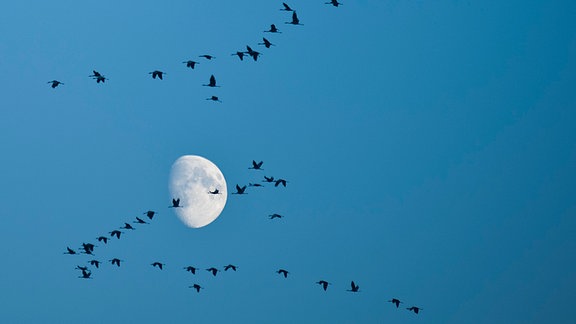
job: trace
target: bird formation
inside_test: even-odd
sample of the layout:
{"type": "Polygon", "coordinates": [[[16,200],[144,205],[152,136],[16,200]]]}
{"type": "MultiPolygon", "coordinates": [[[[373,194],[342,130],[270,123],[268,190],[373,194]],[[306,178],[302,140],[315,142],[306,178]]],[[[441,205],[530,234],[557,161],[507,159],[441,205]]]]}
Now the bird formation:
{"type": "MultiPolygon", "coordinates": [[[[148,221],[136,216],[132,222],[126,222],[122,226],[107,233],[111,236],[98,236],[95,240],[106,245],[113,238],[120,240],[125,232],[120,230],[135,231],[138,226],[150,224],[157,212],[149,210],[142,214],[148,217],[148,221]]],[[[247,187],[265,187],[262,183],[274,184],[274,187],[286,187],[289,182],[285,179],[264,175],[260,183],[250,183],[243,185],[236,184],[234,195],[247,195],[247,187]]],[[[81,271],[78,278],[85,279],[94,279],[92,272],[100,268],[103,262],[94,258],[86,262],[93,268],[77,265],[75,269],[81,271]]],[[[245,50],[238,50],[231,54],[241,61],[246,57],[251,58],[255,62],[264,54],[254,49],[249,45],[245,45],[245,50]]],[[[77,250],[67,247],[64,254],[71,255],[77,255],[82,254],[94,257],[96,245],[91,243],[82,243],[81,247],[77,250]]],[[[282,3],[281,11],[291,12],[290,20],[283,22],[288,25],[303,26],[296,11],[286,3],[282,3]]],[[[214,266],[204,269],[214,277],[220,272],[236,272],[240,267],[229,263],[220,270],[214,266]]],[[[95,80],[97,84],[104,83],[109,79],[94,69],[89,77],[95,80]]],[[[201,85],[212,89],[221,87],[213,73],[207,83],[201,85]]],[[[147,73],[154,79],[163,80],[167,73],[160,70],[155,70],[147,73]]],[[[253,160],[248,168],[259,172],[264,170],[262,161],[253,160]]],[[[186,68],[194,70],[200,62],[189,59],[182,62],[186,68]]],[[[263,36],[261,42],[257,44],[269,49],[276,45],[263,36]]],[[[182,268],[193,275],[197,275],[200,268],[191,265],[187,265],[182,268]]],[[[124,260],[115,257],[107,261],[113,266],[120,268],[124,260]]],[[[360,286],[351,280],[348,292],[357,293],[361,291],[360,286]]],[[[159,270],[164,270],[166,266],[165,262],[153,261],[150,266],[159,270]]],[[[278,34],[282,33],[275,24],[271,24],[269,29],[262,32],[273,34],[278,34]]],[[[316,282],[323,291],[327,291],[331,283],[325,280],[320,280],[316,282]]],[[[275,271],[281,277],[288,279],[290,272],[282,268],[275,271]]],[[[217,57],[208,53],[197,56],[207,61],[213,61],[217,57]]],[[[180,208],[180,198],[174,197],[169,208],[180,208]]],[[[47,81],[53,89],[65,84],[57,80],[47,81]]],[[[417,315],[423,308],[412,306],[405,309],[417,315]]],[[[199,293],[203,287],[197,283],[187,286],[199,293]]],[[[268,215],[270,220],[283,219],[283,215],[275,213],[268,215]]],[[[221,103],[219,96],[212,95],[204,100],[221,103]]],[[[403,302],[396,298],[387,300],[398,308],[403,302]]],[[[324,3],[338,8],[343,4],[335,0],[324,3]]],[[[214,195],[222,194],[218,188],[207,192],[207,194],[214,195]]]]}

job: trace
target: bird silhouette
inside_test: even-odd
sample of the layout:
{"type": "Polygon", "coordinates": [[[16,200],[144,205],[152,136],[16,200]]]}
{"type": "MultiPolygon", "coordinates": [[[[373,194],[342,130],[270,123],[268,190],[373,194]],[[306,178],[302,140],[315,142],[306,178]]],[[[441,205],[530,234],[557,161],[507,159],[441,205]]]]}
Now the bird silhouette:
{"type": "Polygon", "coordinates": [[[286,184],[288,181],[284,179],[277,179],[275,182],[275,187],[278,187],[281,183],[285,188],[286,186],[286,184]]]}
{"type": "Polygon", "coordinates": [[[61,82],[56,80],[53,80],[51,81],[46,82],[52,85],[50,86],[53,88],[55,88],[60,85],[64,85],[65,84],[61,82]]]}
{"type": "Polygon", "coordinates": [[[219,270],[213,267],[212,267],[208,269],[205,269],[213,274],[213,276],[217,276],[216,275],[219,270]]]}
{"type": "Polygon", "coordinates": [[[189,288],[193,288],[194,289],[199,293],[200,289],[203,289],[203,287],[199,286],[201,285],[195,284],[191,286],[189,286],[189,288]]]}
{"type": "Polygon", "coordinates": [[[215,58],[215,56],[204,54],[205,55],[201,55],[198,57],[202,57],[208,59],[206,60],[211,60],[215,58]]]}
{"type": "Polygon", "coordinates": [[[275,46],[275,44],[272,44],[268,39],[264,38],[263,39],[263,43],[258,43],[258,45],[263,45],[267,48],[270,48],[271,46],[275,46]]]}
{"type": "Polygon", "coordinates": [[[341,3],[340,3],[336,0],[332,0],[329,2],[325,2],[325,4],[330,4],[334,6],[334,7],[338,7],[338,6],[343,4],[341,3]]]}
{"type": "Polygon", "coordinates": [[[398,308],[400,303],[402,303],[401,301],[395,298],[393,298],[387,302],[390,302],[396,305],[397,309],[398,308]]]}
{"type": "Polygon", "coordinates": [[[120,240],[120,237],[123,232],[122,232],[118,230],[114,230],[108,233],[113,237],[116,236],[118,240],[119,238],[120,240]]]}
{"type": "Polygon", "coordinates": [[[211,75],[210,79],[208,84],[203,84],[203,86],[214,87],[220,87],[216,85],[216,80],[214,76],[215,75],[211,75]]]}
{"type": "Polygon", "coordinates": [[[217,188],[216,189],[212,191],[208,191],[208,193],[214,195],[221,194],[217,188]]]}
{"type": "Polygon", "coordinates": [[[230,55],[234,56],[238,56],[241,61],[243,61],[243,60],[245,53],[240,51],[237,51],[237,52],[230,55]]]}
{"type": "Polygon", "coordinates": [[[286,276],[290,273],[288,271],[283,269],[278,269],[280,270],[276,271],[276,273],[281,274],[286,278],[288,277],[286,276]]]}
{"type": "Polygon", "coordinates": [[[245,194],[246,186],[241,187],[237,184],[236,183],[236,188],[237,192],[231,194],[239,194],[237,195],[245,194]]]}
{"type": "Polygon", "coordinates": [[[423,309],[415,306],[411,306],[413,307],[406,308],[407,310],[412,311],[416,314],[418,314],[420,310],[421,310],[423,309]]]}
{"type": "Polygon", "coordinates": [[[136,221],[132,222],[134,223],[139,224],[148,224],[147,222],[138,217],[136,217],[136,221]]]}
{"type": "Polygon", "coordinates": [[[92,254],[92,253],[94,250],[95,245],[90,243],[82,243],[82,249],[85,251],[82,253],[88,254],[92,254]]]}
{"type": "Polygon", "coordinates": [[[212,100],[210,101],[220,102],[220,103],[222,102],[219,98],[218,96],[211,96],[210,98],[206,98],[206,100],[212,100]]]}
{"type": "Polygon", "coordinates": [[[271,24],[270,29],[263,32],[276,33],[282,33],[279,30],[275,25],[276,24],[271,24]]]}
{"type": "Polygon", "coordinates": [[[328,282],[324,280],[321,280],[317,282],[316,283],[322,286],[325,291],[326,291],[328,287],[331,283],[328,282]]]}
{"type": "Polygon", "coordinates": [[[96,239],[100,242],[104,242],[104,244],[107,244],[108,238],[104,236],[100,236],[96,239]]]}
{"type": "Polygon", "coordinates": [[[249,183],[248,186],[251,187],[265,187],[261,184],[257,183],[249,183]]]}
{"type": "Polygon", "coordinates": [[[99,266],[101,262],[97,260],[91,260],[89,261],[90,265],[95,266],[97,268],[99,268],[99,266]]]}
{"type": "Polygon", "coordinates": [[[123,261],[117,258],[114,258],[108,261],[111,262],[112,265],[116,264],[119,268],[120,267],[120,263],[123,261]]]}
{"type": "Polygon", "coordinates": [[[270,183],[275,182],[274,177],[268,177],[264,176],[264,178],[263,182],[267,182],[270,183]]]}
{"type": "Polygon", "coordinates": [[[160,262],[154,262],[151,265],[154,267],[158,267],[161,271],[163,268],[164,265],[166,265],[160,262]]]}
{"type": "Polygon", "coordinates": [[[246,48],[247,48],[247,52],[244,53],[246,53],[252,57],[254,61],[257,61],[259,55],[263,55],[260,52],[254,51],[251,47],[247,45],[246,48]]]}
{"type": "Polygon", "coordinates": [[[228,271],[229,269],[233,269],[231,270],[236,271],[238,267],[234,265],[230,264],[229,264],[224,267],[224,271],[228,271]]]}
{"type": "Polygon", "coordinates": [[[270,219],[281,218],[284,216],[278,214],[274,213],[275,214],[268,215],[270,219]]]}
{"type": "Polygon", "coordinates": [[[91,272],[88,270],[82,270],[82,275],[78,277],[84,279],[93,279],[89,276],[91,276],[91,272]]]}
{"type": "Polygon", "coordinates": [[[178,199],[172,199],[172,206],[169,206],[169,208],[178,208],[183,206],[180,206],[180,198],[176,198],[178,199]]]}
{"type": "Polygon", "coordinates": [[[152,219],[157,212],[150,210],[143,213],[144,214],[150,219],[152,219]]]}
{"type": "Polygon", "coordinates": [[[124,229],[134,230],[135,228],[128,223],[124,223],[126,224],[122,227],[119,228],[124,229]]]}
{"type": "Polygon", "coordinates": [[[354,281],[351,281],[351,289],[346,291],[354,292],[358,292],[359,290],[359,286],[354,283],[354,281]]]}
{"type": "Polygon", "coordinates": [[[84,266],[78,266],[77,264],[76,269],[84,271],[88,271],[88,268],[84,266]]]}
{"type": "Polygon", "coordinates": [[[157,77],[161,80],[163,80],[163,75],[167,74],[167,73],[157,70],[150,72],[147,74],[151,74],[153,79],[156,79],[157,77]]]}
{"type": "Polygon", "coordinates": [[[257,162],[253,160],[252,163],[252,167],[250,167],[247,169],[261,170],[265,170],[263,169],[262,169],[263,161],[258,162],[257,164],[257,162]]]}
{"type": "Polygon", "coordinates": [[[282,5],[283,3],[283,8],[279,10],[284,11],[295,11],[289,7],[289,5],[283,2],[282,5]]]}
{"type": "Polygon", "coordinates": [[[192,69],[194,69],[196,64],[198,64],[200,63],[195,61],[189,60],[187,61],[181,62],[187,65],[185,66],[192,69]]]}
{"type": "Polygon", "coordinates": [[[94,79],[96,79],[97,83],[104,83],[107,78],[105,77],[100,73],[94,70],[93,69],[93,74],[88,77],[90,77],[94,79]]]}
{"type": "Polygon", "coordinates": [[[298,17],[297,18],[297,14],[296,11],[293,11],[292,18],[293,19],[289,22],[285,22],[286,24],[299,25],[304,25],[302,24],[301,24],[298,17]]]}
{"type": "Polygon", "coordinates": [[[184,267],[185,270],[192,273],[193,274],[195,274],[197,269],[199,268],[197,268],[192,266],[191,266],[184,267]]]}

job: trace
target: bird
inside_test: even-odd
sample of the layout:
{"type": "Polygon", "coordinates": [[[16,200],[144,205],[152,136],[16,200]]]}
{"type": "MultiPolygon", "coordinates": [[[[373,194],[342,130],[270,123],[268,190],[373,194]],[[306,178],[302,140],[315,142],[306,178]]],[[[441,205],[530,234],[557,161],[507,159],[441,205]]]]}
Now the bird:
{"type": "Polygon", "coordinates": [[[359,290],[359,286],[354,283],[354,281],[351,281],[351,289],[346,291],[354,292],[358,292],[359,290]]]}
{"type": "Polygon", "coordinates": [[[235,193],[231,193],[234,194],[239,194],[237,195],[245,194],[246,186],[241,187],[237,184],[236,183],[236,188],[237,192],[235,193]]]}
{"type": "Polygon", "coordinates": [[[161,271],[163,268],[164,264],[159,262],[154,262],[151,265],[154,267],[158,267],[161,271]]]}
{"type": "Polygon", "coordinates": [[[152,219],[157,212],[150,210],[143,213],[144,214],[150,219],[152,219]]]}
{"type": "Polygon", "coordinates": [[[283,269],[280,269],[276,271],[276,273],[281,274],[286,278],[288,277],[286,276],[290,273],[288,271],[283,269]]]}
{"type": "Polygon", "coordinates": [[[66,247],[66,252],[64,252],[64,254],[68,254],[73,255],[71,254],[76,254],[76,251],[75,251],[68,247],[66,247]]]}
{"type": "Polygon", "coordinates": [[[183,268],[185,269],[185,270],[192,273],[193,274],[195,274],[197,269],[199,269],[192,266],[188,266],[183,268]]]}
{"type": "Polygon", "coordinates": [[[211,60],[215,58],[215,56],[204,54],[202,55],[198,56],[201,57],[208,59],[206,60],[211,60]]]}
{"type": "Polygon", "coordinates": [[[104,236],[100,236],[96,239],[100,242],[104,242],[104,244],[107,244],[108,238],[104,236]]]}
{"type": "Polygon", "coordinates": [[[84,271],[88,271],[88,268],[84,266],[76,266],[76,269],[84,271]]]}
{"type": "Polygon", "coordinates": [[[275,214],[268,215],[270,219],[281,218],[284,216],[278,214],[274,213],[275,214]]]}
{"type": "Polygon", "coordinates": [[[215,75],[211,75],[210,79],[208,84],[203,84],[203,86],[216,87],[220,87],[216,85],[216,80],[214,76],[215,75]]]}
{"type": "Polygon", "coordinates": [[[230,269],[233,269],[231,270],[236,271],[238,267],[234,265],[230,264],[229,264],[224,267],[224,271],[226,271],[230,269]]]}
{"type": "Polygon", "coordinates": [[[334,7],[338,7],[338,6],[343,4],[341,3],[340,3],[336,0],[332,0],[329,2],[325,2],[325,4],[330,4],[334,6],[334,7]]]}
{"type": "Polygon", "coordinates": [[[82,243],[82,249],[84,249],[84,252],[82,253],[88,254],[92,254],[92,253],[94,249],[95,245],[90,243],[82,243]]]}
{"type": "Polygon", "coordinates": [[[219,270],[213,267],[212,267],[208,269],[205,269],[213,274],[213,276],[217,276],[216,275],[219,270]]]}
{"type": "Polygon", "coordinates": [[[91,272],[88,270],[82,270],[82,275],[78,277],[80,278],[87,279],[91,279],[91,272]]]}
{"type": "Polygon", "coordinates": [[[122,227],[119,228],[124,229],[134,230],[135,228],[128,223],[124,223],[126,224],[122,227]]]}
{"type": "Polygon", "coordinates": [[[172,206],[169,206],[169,208],[178,208],[183,206],[180,206],[180,198],[176,198],[178,199],[172,199],[172,206]]]}
{"type": "Polygon", "coordinates": [[[230,55],[234,56],[238,56],[241,61],[243,61],[243,60],[245,53],[240,51],[237,51],[237,52],[230,55]]]}
{"type": "Polygon", "coordinates": [[[96,79],[97,83],[101,83],[100,82],[104,83],[107,78],[105,77],[100,73],[95,70],[93,70],[93,75],[90,75],[91,78],[96,79]]]}
{"type": "Polygon", "coordinates": [[[149,72],[148,74],[152,74],[152,78],[155,79],[156,79],[157,76],[160,80],[163,80],[163,75],[168,73],[166,73],[158,70],[154,70],[156,71],[149,72]]]}
{"type": "Polygon", "coordinates": [[[257,162],[253,160],[252,163],[252,167],[247,168],[249,169],[260,170],[265,170],[263,169],[262,169],[263,161],[257,162]]]}
{"type": "Polygon", "coordinates": [[[110,232],[109,232],[113,238],[115,235],[119,240],[120,238],[120,237],[123,232],[122,232],[118,230],[114,230],[110,232]]]}
{"type": "Polygon", "coordinates": [[[296,11],[293,11],[292,17],[292,21],[288,22],[284,22],[287,24],[298,25],[304,25],[302,24],[301,24],[297,16],[297,15],[296,11]]]}
{"type": "Polygon", "coordinates": [[[326,291],[328,287],[331,283],[328,282],[324,280],[321,280],[317,282],[316,283],[322,286],[325,291],[326,291]]]}
{"type": "Polygon", "coordinates": [[[114,258],[108,261],[111,262],[112,265],[116,264],[119,268],[120,267],[120,263],[123,261],[117,258],[114,258]]]}
{"type": "Polygon", "coordinates": [[[276,24],[271,24],[270,29],[263,32],[277,33],[281,33],[277,28],[275,25],[276,24]]]}
{"type": "Polygon", "coordinates": [[[397,309],[398,308],[400,303],[402,303],[401,301],[395,298],[393,298],[387,302],[390,302],[396,305],[397,309]]]}
{"type": "Polygon", "coordinates": [[[107,78],[103,76],[100,76],[96,78],[97,83],[101,83],[100,82],[104,83],[107,78]]]}
{"type": "Polygon", "coordinates": [[[211,96],[210,98],[206,98],[206,100],[209,100],[217,102],[222,102],[219,98],[218,96],[211,96]]]}
{"type": "Polygon", "coordinates": [[[64,85],[65,84],[57,80],[51,80],[53,81],[49,81],[46,83],[51,83],[51,87],[54,88],[55,88],[60,85],[64,85]]]}
{"type": "Polygon", "coordinates": [[[270,48],[270,46],[275,46],[275,44],[273,44],[268,40],[265,38],[263,38],[263,43],[258,43],[258,45],[263,45],[267,48],[270,48]]]}
{"type": "Polygon", "coordinates": [[[93,260],[89,261],[90,265],[92,265],[96,267],[97,268],[99,268],[99,266],[101,262],[97,260],[93,260]]]}
{"type": "Polygon", "coordinates": [[[418,314],[420,310],[421,310],[423,309],[415,306],[413,306],[409,308],[406,308],[407,310],[412,311],[416,314],[418,314]]]}
{"type": "Polygon", "coordinates": [[[197,292],[199,292],[201,288],[202,289],[204,288],[200,286],[201,285],[195,284],[191,286],[188,287],[191,288],[196,289],[197,292]]]}
{"type": "Polygon", "coordinates": [[[208,191],[209,194],[214,194],[212,195],[221,194],[217,188],[213,191],[208,191]]]}
{"type": "Polygon", "coordinates": [[[249,183],[248,186],[253,187],[265,187],[261,184],[257,183],[249,183]]]}
{"type": "Polygon", "coordinates": [[[139,224],[148,224],[147,222],[138,217],[136,217],[136,221],[132,222],[134,223],[139,224]]]}
{"type": "Polygon", "coordinates": [[[275,187],[278,187],[281,183],[285,188],[286,186],[287,180],[283,179],[277,179],[275,182],[275,187]]]}
{"type": "Polygon", "coordinates": [[[282,5],[283,3],[283,8],[279,10],[284,11],[295,11],[289,7],[289,5],[283,2],[282,5]]]}
{"type": "Polygon", "coordinates": [[[252,57],[254,61],[257,61],[258,56],[263,54],[259,53],[261,52],[254,51],[251,47],[247,45],[246,48],[247,48],[247,52],[244,53],[246,53],[252,57]]]}
{"type": "Polygon", "coordinates": [[[264,178],[263,182],[267,182],[270,183],[275,182],[274,177],[268,177],[264,176],[264,178]]]}
{"type": "Polygon", "coordinates": [[[195,61],[189,60],[187,61],[181,62],[187,65],[185,66],[192,69],[194,69],[196,64],[198,64],[200,63],[195,61]]]}

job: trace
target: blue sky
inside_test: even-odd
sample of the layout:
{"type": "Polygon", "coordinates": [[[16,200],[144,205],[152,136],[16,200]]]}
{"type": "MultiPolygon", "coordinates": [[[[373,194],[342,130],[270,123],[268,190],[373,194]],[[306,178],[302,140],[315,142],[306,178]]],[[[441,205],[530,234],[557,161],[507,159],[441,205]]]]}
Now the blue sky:
{"type": "Polygon", "coordinates": [[[0,283],[0,322],[13,323],[187,322],[294,323],[573,323],[576,317],[572,303],[576,298],[576,243],[575,164],[576,4],[569,1],[345,1],[338,9],[318,1],[291,1],[304,26],[285,25],[291,14],[279,10],[282,2],[259,1],[163,2],[143,0],[136,5],[105,0],[96,2],[58,1],[14,1],[0,4],[0,87],[2,91],[0,125],[2,221],[0,283]],[[260,180],[266,175],[289,179],[287,188],[250,188],[247,196],[230,196],[221,217],[203,229],[186,229],[169,207],[168,178],[171,164],[183,154],[203,155],[221,168],[230,187],[260,180]],[[153,222],[95,249],[96,258],[106,263],[93,271],[93,280],[80,280],[75,265],[85,265],[90,257],[62,255],[67,246],[75,248],[131,221],[149,208],[160,212],[153,222]],[[211,276],[204,269],[194,277],[181,268],[187,265],[221,268],[230,262],[239,266],[238,272],[211,276]],[[247,45],[263,53],[257,63],[230,56],[247,45]],[[424,309],[419,316],[385,302],[393,297],[424,309]],[[88,77],[96,69],[110,79],[100,85],[88,77]],[[263,160],[265,171],[248,170],[252,160],[263,160]],[[213,73],[221,88],[201,87],[213,73]],[[167,73],[163,81],[152,79],[148,73],[157,69],[167,73]],[[105,262],[115,256],[126,261],[119,269],[105,262]],[[352,279],[361,286],[358,295],[346,292],[352,279]],[[333,283],[325,293],[315,282],[322,278],[333,283]],[[258,45],[264,35],[277,46],[267,49],[258,45]],[[181,62],[191,58],[201,62],[193,71],[181,62]],[[274,22],[283,34],[262,33],[274,22]],[[167,263],[163,272],[149,266],[155,260],[167,263]],[[274,273],[279,267],[291,271],[287,280],[274,273]],[[199,294],[186,287],[195,282],[205,287],[199,294]],[[65,84],[53,90],[46,82],[55,79],[65,84]],[[267,219],[270,213],[286,215],[279,221],[267,219]],[[197,57],[203,53],[217,56],[210,62],[197,57]],[[222,104],[204,100],[218,94],[222,104]]]}

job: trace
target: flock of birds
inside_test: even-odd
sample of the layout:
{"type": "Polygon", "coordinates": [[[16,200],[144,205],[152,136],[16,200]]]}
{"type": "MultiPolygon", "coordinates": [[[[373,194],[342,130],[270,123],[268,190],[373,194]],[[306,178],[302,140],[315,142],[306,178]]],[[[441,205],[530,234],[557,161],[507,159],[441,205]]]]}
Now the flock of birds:
{"type": "MultiPolygon", "coordinates": [[[[111,236],[100,235],[95,239],[99,242],[105,244],[115,237],[118,241],[126,231],[133,231],[138,226],[151,223],[157,211],[149,210],[143,213],[149,220],[137,217],[131,223],[127,222],[122,226],[107,233],[111,236]]],[[[93,279],[92,272],[100,268],[103,261],[93,258],[87,262],[91,267],[77,264],[76,269],[82,272],[77,278],[86,279],[93,279]]],[[[94,252],[97,245],[90,243],[82,243],[78,250],[68,247],[64,253],[70,255],[87,255],[95,258],[94,252]]],[[[237,51],[231,55],[243,60],[245,56],[251,57],[255,62],[263,54],[246,45],[246,51],[237,51]]],[[[303,25],[300,21],[295,10],[286,3],[282,3],[282,11],[292,12],[292,19],[285,24],[298,25],[303,25]]],[[[214,266],[204,269],[215,277],[221,271],[237,271],[238,266],[229,263],[220,270],[214,266]]],[[[288,181],[284,179],[264,176],[262,182],[272,184],[276,187],[282,186],[286,188],[288,181]]],[[[245,195],[247,187],[262,187],[262,183],[251,183],[241,186],[236,183],[234,195],[245,195]]],[[[104,83],[108,78],[94,69],[90,77],[98,83],[104,83]]],[[[153,79],[163,80],[165,72],[158,70],[149,72],[153,79]]],[[[182,269],[195,275],[201,268],[186,264],[182,269]]],[[[107,261],[113,266],[120,267],[124,260],[115,257],[107,261]]],[[[215,76],[211,75],[208,83],[202,85],[213,88],[218,87],[215,76]]],[[[332,283],[325,280],[315,282],[326,292],[332,283]]],[[[250,169],[257,170],[263,170],[263,161],[257,162],[253,160],[250,169]]],[[[355,293],[360,292],[360,286],[351,280],[349,292],[355,293]]],[[[281,268],[276,271],[278,275],[286,279],[289,277],[290,271],[281,268]]],[[[194,69],[199,62],[192,60],[183,61],[187,68],[194,69]]],[[[163,271],[165,263],[158,261],[154,261],[149,265],[163,271]]],[[[168,208],[181,208],[180,199],[176,197],[172,199],[172,205],[168,208]]],[[[268,48],[275,45],[263,36],[263,42],[258,44],[268,48]]],[[[269,30],[263,31],[269,33],[281,33],[275,24],[271,24],[269,30]]],[[[423,308],[412,306],[405,309],[417,315],[423,308]]],[[[65,84],[57,80],[48,81],[53,89],[65,84]]],[[[403,302],[396,298],[387,300],[398,308],[403,302]]],[[[203,287],[196,282],[188,287],[199,292],[203,287]]],[[[267,216],[272,220],[282,218],[282,215],[275,213],[267,216]]],[[[207,54],[198,56],[208,60],[214,60],[215,56],[207,54]]],[[[205,100],[221,102],[218,96],[213,95],[205,100]]],[[[343,4],[335,0],[331,0],[328,4],[337,7],[343,4]]],[[[221,194],[219,188],[207,192],[207,194],[221,194]]]]}

